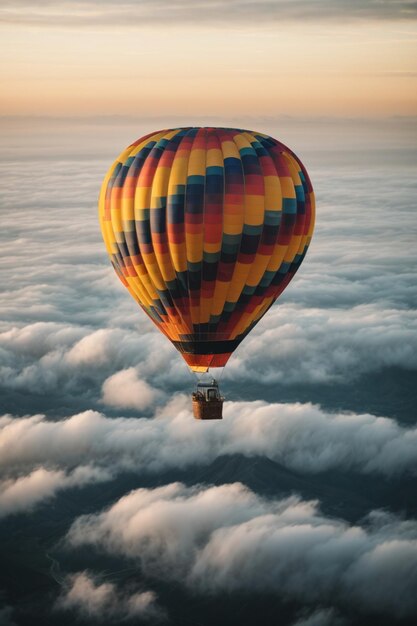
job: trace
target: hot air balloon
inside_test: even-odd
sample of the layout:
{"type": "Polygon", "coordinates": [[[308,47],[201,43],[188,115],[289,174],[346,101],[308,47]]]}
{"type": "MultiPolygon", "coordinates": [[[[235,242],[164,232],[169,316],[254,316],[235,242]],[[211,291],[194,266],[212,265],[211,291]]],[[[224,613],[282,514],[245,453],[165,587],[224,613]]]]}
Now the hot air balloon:
{"type": "MultiPolygon", "coordinates": [[[[143,310],[179,351],[191,370],[198,373],[225,366],[233,352],[269,309],[290,282],[306,254],[313,233],[315,206],[313,189],[305,168],[296,155],[282,143],[262,133],[233,128],[191,127],[158,131],[142,137],[124,150],[110,168],[102,185],[99,202],[99,216],[104,241],[113,266],[119,278],[143,310]]],[[[202,419],[221,418],[222,402],[217,382],[201,381],[193,397],[194,415],[202,419]]]]}

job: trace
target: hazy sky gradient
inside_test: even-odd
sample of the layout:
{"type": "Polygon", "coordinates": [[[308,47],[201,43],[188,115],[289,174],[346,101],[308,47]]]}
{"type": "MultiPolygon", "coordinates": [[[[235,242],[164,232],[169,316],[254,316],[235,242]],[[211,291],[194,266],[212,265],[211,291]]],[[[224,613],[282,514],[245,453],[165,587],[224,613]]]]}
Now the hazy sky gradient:
{"type": "Polygon", "coordinates": [[[410,2],[306,2],[301,0],[267,2],[236,1],[194,3],[177,0],[173,2],[122,2],[115,5],[105,2],[6,2],[0,12],[1,53],[3,62],[0,77],[3,95],[0,114],[51,115],[117,114],[126,115],[249,115],[255,112],[259,115],[290,114],[294,115],[363,116],[412,115],[417,111],[417,84],[416,6],[410,2]]]}

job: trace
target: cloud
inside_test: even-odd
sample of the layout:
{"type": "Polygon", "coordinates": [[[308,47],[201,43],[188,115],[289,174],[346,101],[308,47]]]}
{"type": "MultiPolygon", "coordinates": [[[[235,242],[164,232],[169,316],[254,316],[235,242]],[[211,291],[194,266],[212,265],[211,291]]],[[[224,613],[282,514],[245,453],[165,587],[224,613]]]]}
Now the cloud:
{"type": "Polygon", "coordinates": [[[191,588],[206,592],[249,590],[253,592],[274,591],[283,596],[308,602],[331,601],[342,606],[353,604],[357,609],[366,613],[388,613],[395,616],[409,616],[417,613],[417,600],[413,591],[417,584],[417,525],[415,521],[402,521],[382,513],[371,515],[363,526],[353,526],[321,515],[316,502],[306,502],[294,497],[283,500],[265,500],[238,483],[212,487],[187,487],[179,482],[154,489],[138,489],[123,497],[102,513],[80,517],[71,526],[66,540],[73,546],[93,545],[112,554],[125,556],[138,562],[145,574],[168,580],[180,580],[191,588]]]}
{"type": "Polygon", "coordinates": [[[303,0],[264,0],[260,3],[253,0],[230,0],[226,2],[211,0],[200,5],[189,0],[159,1],[146,0],[139,3],[132,0],[124,0],[118,4],[116,11],[110,2],[97,2],[93,0],[75,4],[64,0],[57,2],[44,1],[36,4],[28,0],[4,4],[1,20],[7,23],[26,23],[44,25],[86,26],[91,24],[104,26],[116,24],[120,25],[139,26],[154,24],[192,24],[203,21],[208,24],[223,25],[231,18],[236,25],[254,23],[322,20],[327,21],[342,20],[412,20],[416,18],[416,8],[413,0],[364,0],[352,3],[345,0],[317,0],[313,3],[303,0]]]}
{"type": "MultiPolygon", "coordinates": [[[[176,352],[167,343],[156,348],[160,340],[157,333],[144,335],[129,329],[124,330],[111,328],[94,330],[88,327],[51,322],[36,322],[19,328],[15,326],[0,333],[0,385],[9,393],[27,392],[40,396],[44,394],[55,394],[64,402],[78,402],[100,406],[101,388],[104,384],[104,401],[111,406],[142,408],[151,404],[162,396],[154,391],[151,384],[143,379],[145,375],[153,382],[159,384],[174,369],[176,352]],[[138,354],[141,360],[138,366],[138,354]],[[118,369],[125,371],[116,373],[118,369]],[[127,392],[131,394],[128,399],[127,392]],[[131,363],[131,368],[126,368],[131,363]]],[[[180,372],[172,375],[172,380],[178,382],[187,378],[185,364],[180,372]]]]}
{"type": "Polygon", "coordinates": [[[41,415],[20,418],[0,417],[0,466],[11,472],[28,472],[42,464],[52,469],[61,469],[88,464],[106,468],[113,472],[132,471],[158,472],[208,464],[221,455],[242,454],[248,456],[264,456],[296,472],[315,473],[331,470],[353,471],[390,477],[416,473],[417,466],[417,428],[402,428],[395,420],[364,414],[342,413],[329,413],[312,404],[270,404],[263,402],[229,402],[225,403],[224,420],[220,423],[202,423],[194,421],[190,409],[190,399],[183,396],[175,396],[166,406],[158,410],[155,419],[119,418],[110,419],[97,412],[87,411],[59,421],[47,420],[41,415]]]}
{"type": "MultiPolygon", "coordinates": [[[[189,384],[190,378],[180,356],[167,340],[153,329],[144,333],[128,328],[91,329],[50,322],[39,322],[0,332],[0,385],[10,393],[14,390],[40,395],[50,393],[58,394],[62,401],[99,408],[101,399],[110,406],[141,409],[158,401],[164,396],[156,390],[177,389],[189,384]]],[[[392,367],[417,370],[417,321],[413,309],[383,309],[373,304],[351,307],[348,316],[344,308],[307,308],[286,302],[268,311],[268,317],[250,334],[232,357],[225,372],[224,379],[240,383],[256,381],[268,387],[275,384],[290,385],[303,383],[326,384],[334,382],[343,384],[357,380],[363,375],[392,367]]]]}
{"type": "Polygon", "coordinates": [[[74,611],[82,617],[92,619],[116,619],[124,621],[134,619],[161,621],[165,616],[163,611],[158,607],[156,595],[153,591],[138,591],[130,594],[119,590],[112,582],[101,582],[99,578],[88,572],[84,571],[69,575],[64,584],[63,590],[56,604],[56,609],[74,611]]]}
{"type": "Polygon", "coordinates": [[[71,347],[66,356],[68,362],[74,365],[85,365],[97,367],[108,362],[110,358],[112,346],[117,339],[114,332],[109,329],[100,329],[89,334],[81,339],[71,347]]]}
{"type": "Polygon", "coordinates": [[[68,474],[61,470],[49,470],[42,467],[35,469],[28,475],[7,479],[0,482],[0,518],[13,514],[30,511],[36,506],[45,501],[54,497],[59,490],[67,489],[73,487],[82,487],[87,484],[95,483],[109,480],[112,476],[108,471],[102,468],[87,466],[79,466],[72,472],[68,474]]]}
{"type": "Polygon", "coordinates": [[[103,402],[108,405],[123,408],[132,408],[141,410],[148,407],[154,403],[156,396],[155,392],[145,381],[138,379],[137,372],[134,367],[116,373],[104,381],[102,389],[103,391],[103,402]]]}
{"type": "Polygon", "coordinates": [[[307,308],[284,304],[270,310],[261,331],[250,335],[240,347],[228,365],[225,377],[236,381],[255,380],[262,384],[282,383],[281,384],[346,382],[359,379],[363,374],[390,367],[417,369],[417,319],[414,311],[381,308],[371,304],[352,307],[348,315],[344,309],[307,308]]]}

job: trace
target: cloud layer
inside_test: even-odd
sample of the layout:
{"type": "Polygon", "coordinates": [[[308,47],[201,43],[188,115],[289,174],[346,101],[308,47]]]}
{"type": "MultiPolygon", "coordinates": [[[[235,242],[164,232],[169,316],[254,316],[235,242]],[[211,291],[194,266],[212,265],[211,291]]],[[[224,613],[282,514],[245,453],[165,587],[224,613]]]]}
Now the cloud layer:
{"type": "MultiPolygon", "coordinates": [[[[145,317],[116,278],[108,262],[100,236],[96,215],[97,184],[109,163],[95,159],[77,160],[32,161],[23,179],[14,165],[1,164],[3,183],[0,201],[11,210],[2,213],[2,241],[3,259],[0,263],[0,286],[3,291],[0,313],[0,380],[4,410],[31,411],[29,396],[35,397],[37,411],[61,407],[61,414],[68,413],[68,407],[100,409],[103,398],[111,406],[136,409],[162,397],[146,386],[161,390],[183,389],[190,379],[179,354],[145,317]],[[121,383],[129,403],[121,404],[114,389],[121,383]]],[[[238,349],[225,370],[224,382],[240,383],[256,380],[265,385],[338,384],[360,380],[360,376],[390,368],[417,370],[417,353],[414,224],[415,177],[410,164],[399,163],[394,173],[384,167],[338,167],[337,160],[329,173],[327,165],[311,172],[318,199],[318,217],[315,237],[305,263],[282,297],[238,349]]]]}
{"type": "MultiPolygon", "coordinates": [[[[106,144],[75,136],[69,154],[63,146],[59,130],[45,139],[40,124],[36,140],[29,146],[25,132],[10,149],[13,161],[0,164],[3,182],[0,238],[4,255],[0,262],[0,410],[7,414],[0,418],[0,505],[3,516],[27,512],[68,488],[76,510],[82,501],[81,487],[135,472],[135,487],[146,473],[147,484],[161,484],[161,472],[189,470],[184,482],[195,481],[193,471],[228,455],[264,457],[300,474],[331,472],[359,473],[372,485],[389,484],[401,492],[401,479],[415,476],[417,465],[417,429],[398,425],[376,392],[375,402],[352,413],[328,410],[309,403],[226,402],[224,422],[206,425],[192,420],[189,398],[176,393],[190,390],[192,383],[179,355],[142,314],[113,274],[105,254],[96,219],[97,186],[113,155],[124,145],[118,130],[106,144]]],[[[308,165],[318,197],[318,228],[306,261],[282,298],[236,352],[223,376],[224,391],[237,390],[235,398],[285,399],[286,389],[313,387],[325,406],[327,390],[349,382],[356,393],[364,386],[365,375],[393,369],[396,376],[413,375],[417,368],[415,264],[415,178],[412,133],[389,154],[380,125],[378,151],[362,150],[365,121],[355,134],[349,124],[335,136],[324,121],[303,155],[307,124],[298,127],[298,140],[291,144],[308,165]],[[331,136],[338,153],[321,153],[322,137],[331,136]]],[[[184,487],[176,484],[156,489],[136,490],[115,503],[103,496],[107,509],[75,522],[69,536],[74,545],[95,545],[99,552],[136,557],[146,573],[162,579],[179,577],[186,588],[206,594],[220,589],[277,591],[314,611],[307,615],[297,613],[298,626],[343,624],[338,612],[350,603],[365,613],[385,612],[392,620],[415,613],[416,523],[375,513],[355,527],[321,514],[317,504],[294,498],[270,501],[238,485],[184,487]]],[[[68,578],[59,603],[83,617],[109,611],[120,621],[156,602],[143,589],[124,590],[107,579],[81,570],[68,578]]],[[[265,130],[285,140],[288,125],[283,120],[261,121],[265,130]]],[[[336,511],[343,494],[343,479],[323,504],[336,511]]],[[[4,521],[14,534],[31,525],[23,516],[4,521]]],[[[109,485],[108,494],[124,492],[122,478],[109,485]]],[[[412,392],[397,397],[398,404],[414,402],[412,392]]],[[[216,481],[233,480],[217,472],[216,481]]],[[[35,526],[30,537],[40,544],[35,526]]],[[[345,396],[338,398],[336,405],[344,407],[345,396]]],[[[104,123],[96,135],[106,135],[104,123]]],[[[42,528],[42,509],[37,517],[42,528]]]]}
{"type": "Polygon", "coordinates": [[[249,457],[266,457],[295,472],[313,474],[331,470],[379,475],[388,478],[399,478],[404,475],[415,475],[417,471],[417,428],[402,428],[396,421],[367,414],[329,413],[311,404],[269,404],[262,402],[225,403],[223,423],[201,423],[194,420],[190,411],[189,398],[178,396],[158,410],[154,418],[108,418],[99,412],[88,411],[63,420],[51,421],[40,415],[18,418],[6,415],[0,418],[0,470],[6,477],[0,484],[0,517],[29,510],[55,496],[57,491],[110,480],[125,471],[150,474],[211,464],[219,456],[240,454],[249,457]]]}
{"type": "Polygon", "coordinates": [[[47,420],[41,415],[19,418],[8,416],[0,417],[0,467],[9,472],[32,470],[42,463],[50,467],[63,469],[89,463],[102,465],[108,468],[156,472],[212,462],[218,456],[230,454],[258,455],[267,457],[297,471],[317,473],[331,469],[348,470],[392,476],[415,472],[417,468],[417,429],[400,427],[396,421],[367,414],[329,413],[312,404],[268,404],[264,402],[225,403],[224,420],[220,423],[197,423],[191,416],[189,398],[179,395],[158,411],[154,419],[142,418],[107,418],[98,412],[88,411],[60,421],[47,420]]]}
{"type": "Polygon", "coordinates": [[[305,502],[294,497],[283,500],[265,500],[238,483],[213,487],[186,487],[179,482],[152,490],[141,489],[131,492],[102,513],[80,517],[71,527],[66,540],[73,546],[94,545],[100,549],[138,561],[145,573],[162,579],[179,580],[195,589],[206,591],[232,590],[272,591],[308,602],[332,600],[343,606],[352,602],[366,613],[389,613],[395,616],[414,615],[417,611],[417,600],[413,591],[417,584],[417,524],[396,519],[382,513],[372,514],[364,527],[350,526],[340,521],[322,516],[315,502],[305,502]]]}
{"type": "MultiPolygon", "coordinates": [[[[182,388],[191,381],[180,356],[165,338],[152,329],[145,335],[132,329],[111,329],[89,330],[80,326],[39,322],[21,327],[13,327],[0,334],[0,385],[7,389],[38,394],[53,393],[71,397],[99,407],[100,400],[109,406],[140,409],[153,405],[160,395],[155,390],[182,388]]],[[[225,372],[224,381],[244,382],[256,380],[264,385],[308,383],[320,384],[341,383],[357,380],[364,374],[391,367],[417,369],[417,320],[414,310],[382,309],[374,305],[360,305],[351,309],[347,318],[345,309],[304,308],[298,305],[285,303],[269,311],[267,320],[247,338],[231,360],[225,372]]]]}

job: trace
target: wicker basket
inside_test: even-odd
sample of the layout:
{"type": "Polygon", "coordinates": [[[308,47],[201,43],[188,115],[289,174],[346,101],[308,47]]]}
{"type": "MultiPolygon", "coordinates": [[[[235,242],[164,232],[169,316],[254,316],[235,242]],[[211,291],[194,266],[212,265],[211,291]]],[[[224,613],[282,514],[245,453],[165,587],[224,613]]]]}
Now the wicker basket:
{"type": "Polygon", "coordinates": [[[223,399],[217,399],[207,400],[203,397],[198,397],[197,394],[193,394],[192,402],[193,408],[193,413],[195,418],[201,420],[207,420],[222,419],[223,399]]]}

